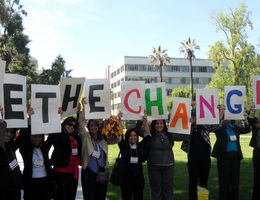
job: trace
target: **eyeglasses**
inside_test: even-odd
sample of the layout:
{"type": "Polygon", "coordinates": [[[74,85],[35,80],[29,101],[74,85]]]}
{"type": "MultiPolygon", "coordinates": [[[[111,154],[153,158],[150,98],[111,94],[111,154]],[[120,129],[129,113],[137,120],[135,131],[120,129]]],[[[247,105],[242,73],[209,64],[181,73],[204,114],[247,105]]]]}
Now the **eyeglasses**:
{"type": "Polygon", "coordinates": [[[69,126],[75,128],[76,126],[76,124],[69,124],[71,123],[67,124],[69,126]]]}

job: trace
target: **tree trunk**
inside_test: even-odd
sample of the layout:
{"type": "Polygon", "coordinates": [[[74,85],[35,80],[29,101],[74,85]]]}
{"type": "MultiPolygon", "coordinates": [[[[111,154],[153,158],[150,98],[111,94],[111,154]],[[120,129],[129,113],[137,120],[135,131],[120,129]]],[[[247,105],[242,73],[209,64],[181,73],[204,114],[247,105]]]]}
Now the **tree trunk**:
{"type": "Polygon", "coordinates": [[[192,100],[193,102],[195,100],[193,94],[193,72],[192,68],[193,70],[192,65],[192,59],[190,55],[189,59],[189,63],[190,73],[190,97],[192,100]]]}
{"type": "Polygon", "coordinates": [[[162,83],[163,81],[162,70],[162,66],[159,67],[160,73],[160,77],[162,83]]]}

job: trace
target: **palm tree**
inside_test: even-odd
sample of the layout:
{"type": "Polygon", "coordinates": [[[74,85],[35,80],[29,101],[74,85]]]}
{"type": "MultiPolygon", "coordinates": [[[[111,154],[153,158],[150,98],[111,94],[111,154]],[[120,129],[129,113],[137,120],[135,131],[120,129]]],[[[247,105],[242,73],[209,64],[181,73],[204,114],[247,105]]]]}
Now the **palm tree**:
{"type": "Polygon", "coordinates": [[[161,82],[163,81],[162,72],[162,68],[164,65],[165,67],[167,63],[170,63],[170,58],[167,53],[167,49],[161,49],[161,47],[159,44],[157,51],[153,46],[153,55],[150,55],[149,57],[149,61],[150,63],[155,65],[159,70],[160,72],[160,76],[161,82]]]}
{"type": "Polygon", "coordinates": [[[190,78],[190,96],[194,101],[193,90],[193,74],[192,61],[195,57],[195,53],[194,55],[195,50],[199,50],[200,49],[199,45],[196,44],[196,40],[192,40],[191,41],[190,36],[187,41],[180,42],[182,46],[179,48],[181,53],[184,53],[186,58],[189,60],[189,64],[190,78]]]}

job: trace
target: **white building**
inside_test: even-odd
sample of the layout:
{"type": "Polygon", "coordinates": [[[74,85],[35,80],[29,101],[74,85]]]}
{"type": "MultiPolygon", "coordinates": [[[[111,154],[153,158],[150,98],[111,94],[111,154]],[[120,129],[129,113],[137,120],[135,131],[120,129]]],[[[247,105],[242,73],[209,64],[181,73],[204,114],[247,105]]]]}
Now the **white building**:
{"type": "MultiPolygon", "coordinates": [[[[106,69],[106,77],[110,79],[110,86],[113,93],[112,109],[112,113],[115,114],[120,107],[121,100],[120,96],[121,92],[121,81],[144,81],[147,83],[159,82],[160,78],[159,71],[154,66],[149,63],[148,57],[134,56],[125,56],[113,65],[108,66],[106,69]]],[[[163,68],[163,81],[166,82],[167,91],[167,95],[170,95],[173,88],[176,88],[180,86],[185,87],[189,85],[189,61],[184,58],[171,58],[171,62],[167,64],[167,66],[163,68]]],[[[203,88],[209,83],[214,72],[211,61],[204,59],[194,59],[193,62],[193,78],[194,88],[203,88]]]]}

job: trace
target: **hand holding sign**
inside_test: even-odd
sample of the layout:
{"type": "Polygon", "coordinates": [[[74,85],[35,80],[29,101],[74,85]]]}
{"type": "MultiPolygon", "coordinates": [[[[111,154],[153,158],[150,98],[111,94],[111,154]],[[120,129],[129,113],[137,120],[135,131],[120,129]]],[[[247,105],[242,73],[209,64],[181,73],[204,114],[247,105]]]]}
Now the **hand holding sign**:
{"type": "Polygon", "coordinates": [[[64,112],[63,111],[62,107],[59,107],[58,110],[58,114],[63,115],[64,112]]]}
{"type": "Polygon", "coordinates": [[[119,121],[121,121],[121,120],[123,116],[123,112],[119,111],[118,115],[117,116],[119,121]]]}
{"type": "Polygon", "coordinates": [[[4,107],[0,106],[0,122],[4,121],[3,120],[3,108],[4,107]]]}

